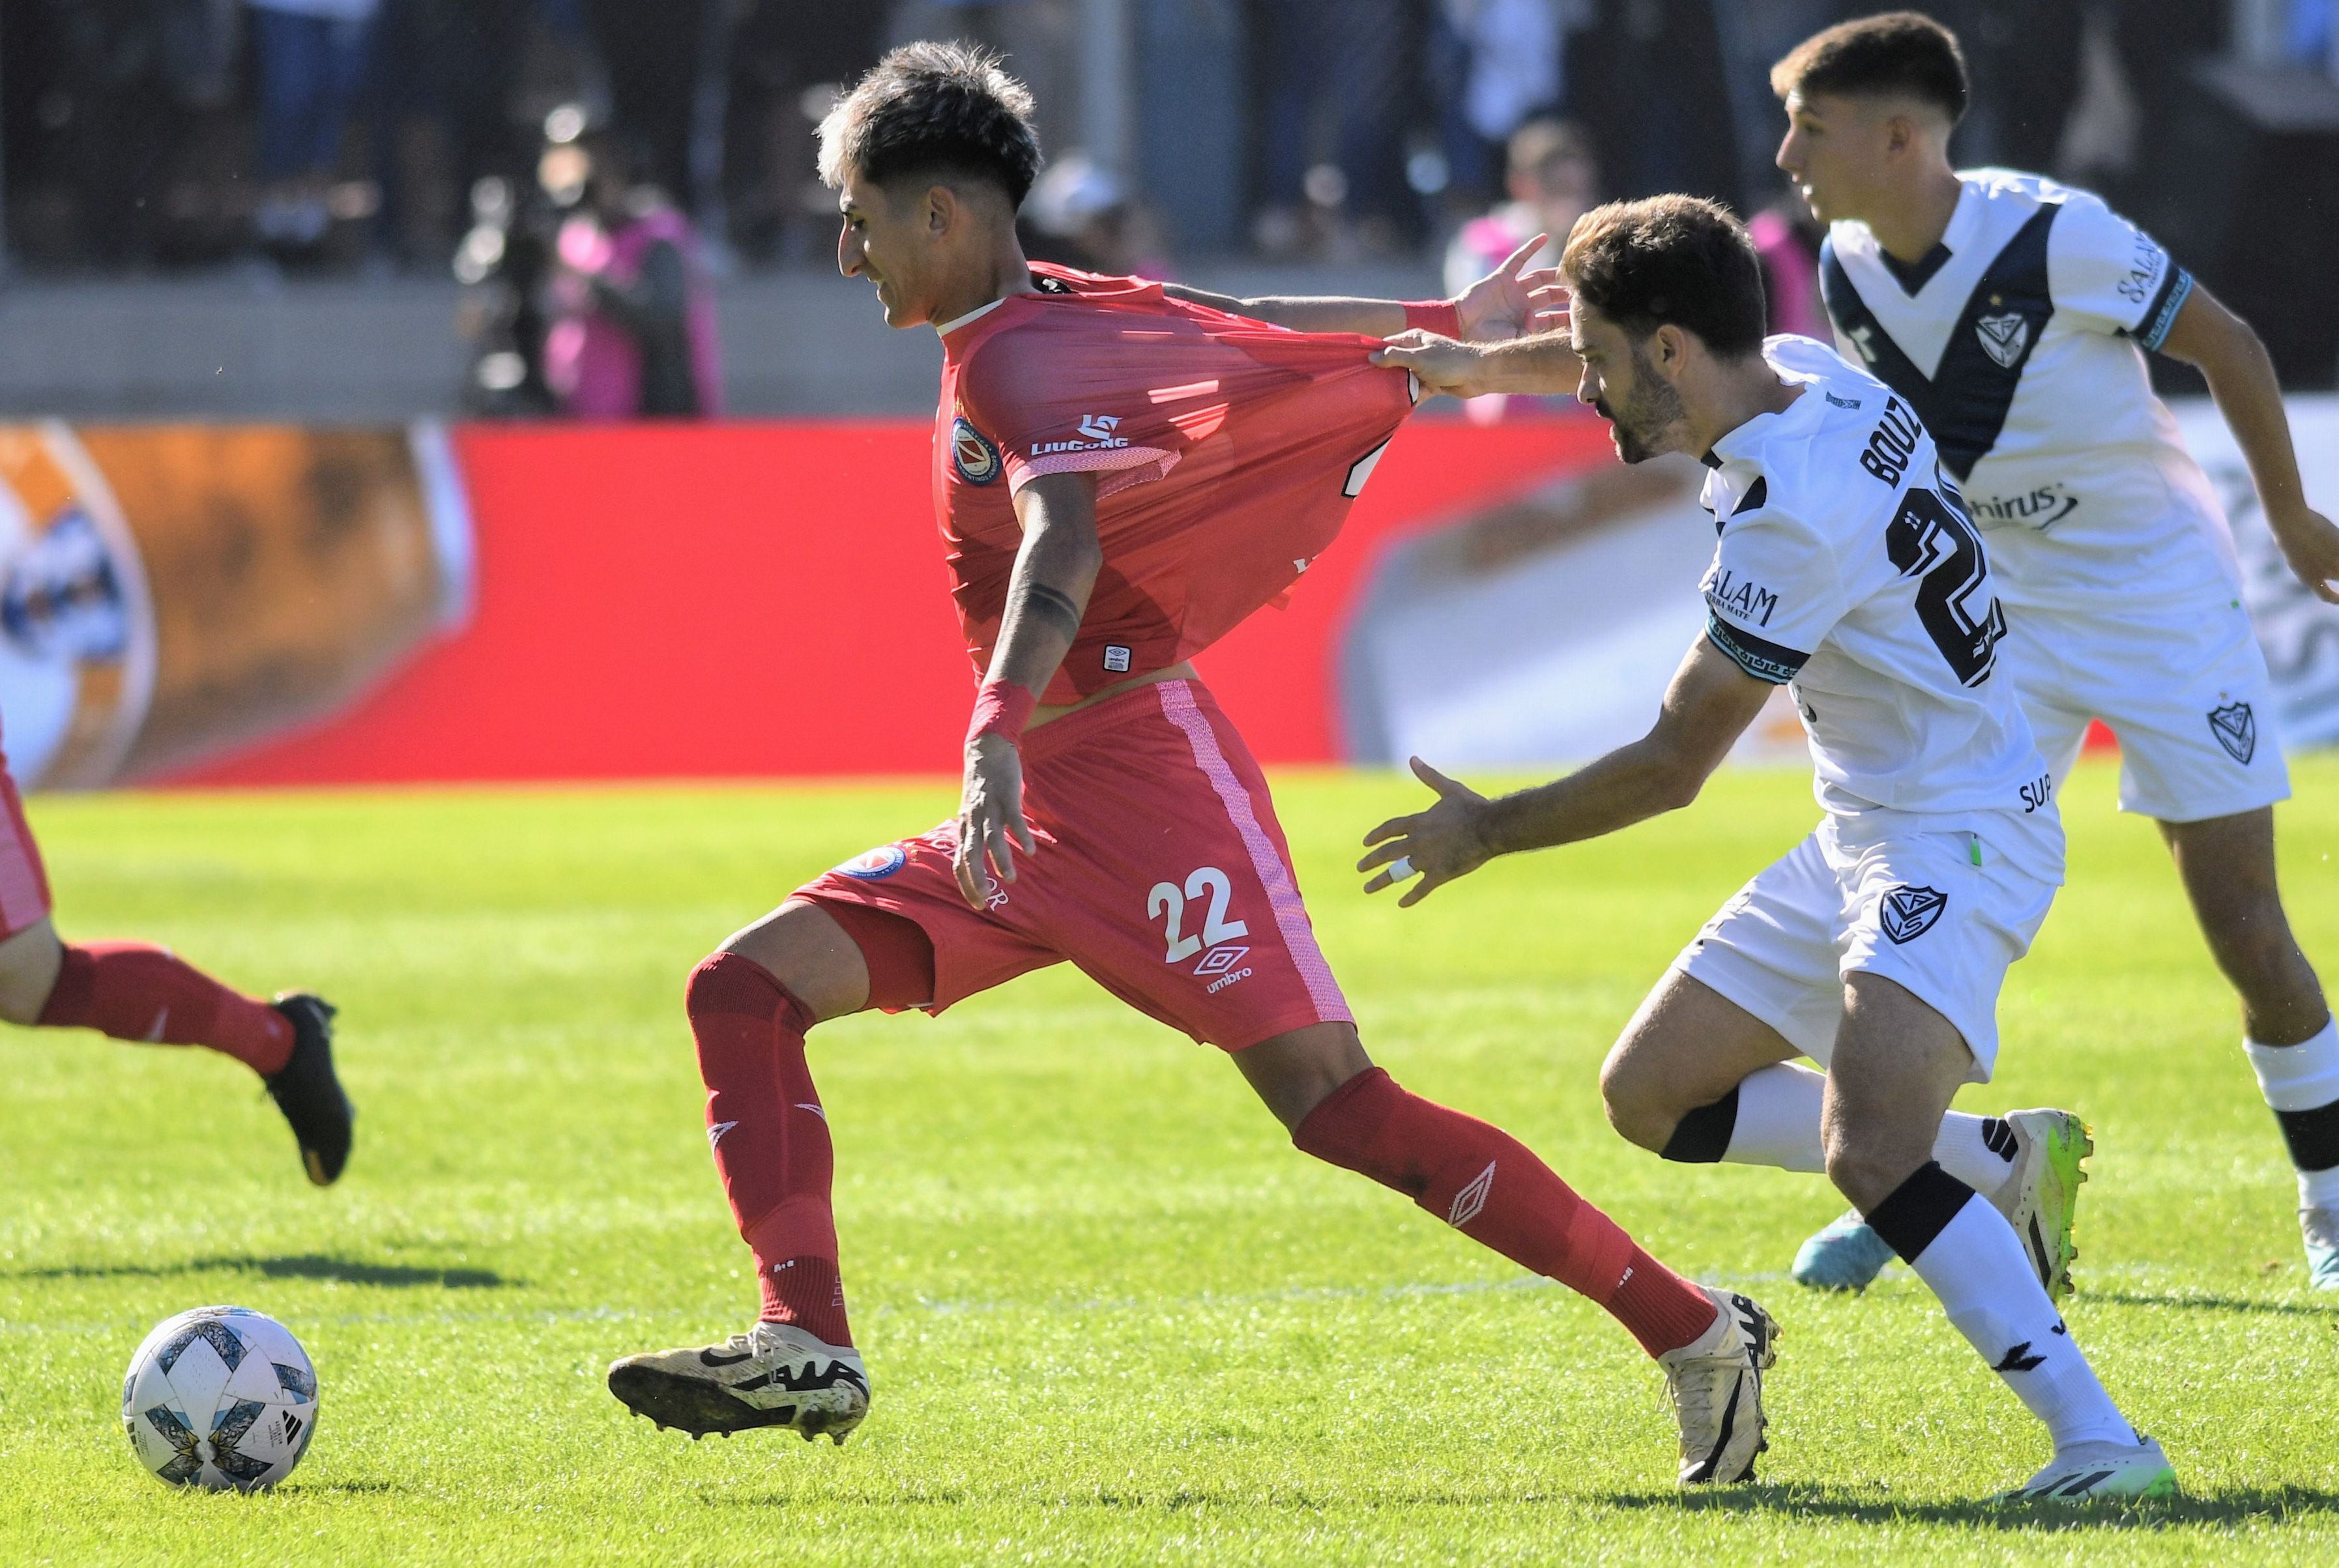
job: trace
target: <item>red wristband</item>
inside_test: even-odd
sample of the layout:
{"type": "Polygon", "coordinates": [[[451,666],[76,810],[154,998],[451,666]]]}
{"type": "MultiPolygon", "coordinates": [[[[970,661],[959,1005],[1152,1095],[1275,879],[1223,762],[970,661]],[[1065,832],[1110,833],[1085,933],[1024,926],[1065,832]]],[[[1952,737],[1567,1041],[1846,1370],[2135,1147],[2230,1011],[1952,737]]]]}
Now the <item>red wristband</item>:
{"type": "Polygon", "coordinates": [[[1463,333],[1458,306],[1450,300],[1403,302],[1406,325],[1408,330],[1420,330],[1459,340],[1463,333]]]}
{"type": "Polygon", "coordinates": [[[1037,695],[1026,686],[992,679],[982,685],[971,717],[967,738],[969,747],[983,735],[995,734],[1002,735],[1012,743],[1017,742],[1037,705],[1037,695]]]}

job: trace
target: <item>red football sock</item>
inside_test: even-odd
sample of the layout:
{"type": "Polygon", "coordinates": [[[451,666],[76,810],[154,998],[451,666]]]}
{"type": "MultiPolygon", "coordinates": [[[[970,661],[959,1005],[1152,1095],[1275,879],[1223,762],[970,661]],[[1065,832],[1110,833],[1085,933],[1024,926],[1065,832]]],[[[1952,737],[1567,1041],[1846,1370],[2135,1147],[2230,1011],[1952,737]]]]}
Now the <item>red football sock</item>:
{"type": "Polygon", "coordinates": [[[1405,1091],[1377,1067],[1348,1080],[1316,1108],[1295,1131],[1293,1141],[1303,1152],[1360,1173],[1412,1198],[1418,1206],[1527,1268],[1565,1284],[1612,1312],[1653,1356],[1692,1343],[1713,1326],[1718,1310],[1706,1294],[1647,1254],[1609,1218],[1577,1195],[1531,1151],[1501,1129],[1405,1091]]]}
{"type": "Polygon", "coordinates": [[[852,1346],[837,1262],[838,1248],[831,1204],[833,1145],[805,1059],[804,1036],[815,1021],[810,1011],[765,968],[737,954],[720,952],[702,962],[690,977],[686,1001],[708,1093],[706,1119],[715,1159],[740,1233],[755,1255],[765,1320],[795,1324],[834,1346],[852,1346]]]}
{"type": "Polygon", "coordinates": [[[295,1044],[292,1023],[275,1008],[225,987],[163,949],[133,942],[64,945],[61,970],[37,1023],[43,1026],[92,1028],[117,1039],[147,1043],[204,1046],[236,1058],[266,1077],[283,1069],[295,1044]]]}

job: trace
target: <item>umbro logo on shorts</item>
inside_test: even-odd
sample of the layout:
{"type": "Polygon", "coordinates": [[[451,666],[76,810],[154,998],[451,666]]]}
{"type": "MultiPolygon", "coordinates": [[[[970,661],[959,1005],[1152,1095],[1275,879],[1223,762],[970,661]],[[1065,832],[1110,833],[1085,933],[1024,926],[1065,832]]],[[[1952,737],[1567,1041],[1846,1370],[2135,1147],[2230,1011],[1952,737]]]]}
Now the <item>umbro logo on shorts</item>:
{"type": "Polygon", "coordinates": [[[1883,933],[1895,944],[1903,944],[1923,934],[1937,922],[1947,905],[1947,894],[1929,887],[1900,886],[1886,892],[1879,914],[1883,933]]]}
{"type": "Polygon", "coordinates": [[[2238,762],[2246,765],[2253,760],[2256,738],[2254,712],[2247,702],[2235,702],[2209,711],[2206,716],[2213,734],[2225,750],[2238,762]]]}

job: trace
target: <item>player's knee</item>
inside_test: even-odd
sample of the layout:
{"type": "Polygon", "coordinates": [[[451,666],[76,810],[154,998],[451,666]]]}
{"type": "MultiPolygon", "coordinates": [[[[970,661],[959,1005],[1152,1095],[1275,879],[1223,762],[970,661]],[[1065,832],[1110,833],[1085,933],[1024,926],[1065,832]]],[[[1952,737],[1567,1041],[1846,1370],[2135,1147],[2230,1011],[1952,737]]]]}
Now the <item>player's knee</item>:
{"type": "Polygon", "coordinates": [[[1604,1109],[1611,1127],[1626,1140],[1656,1153],[1664,1150],[1683,1111],[1657,1076],[1645,1071],[1636,1058],[1620,1047],[1604,1062],[1600,1082],[1604,1109]]]}
{"type": "Polygon", "coordinates": [[[1831,1183],[1856,1208],[1864,1213],[1876,1207],[1931,1156],[1929,1149],[1910,1150],[1870,1127],[1847,1126],[1839,1121],[1827,1129],[1823,1149],[1826,1171],[1831,1183]]]}

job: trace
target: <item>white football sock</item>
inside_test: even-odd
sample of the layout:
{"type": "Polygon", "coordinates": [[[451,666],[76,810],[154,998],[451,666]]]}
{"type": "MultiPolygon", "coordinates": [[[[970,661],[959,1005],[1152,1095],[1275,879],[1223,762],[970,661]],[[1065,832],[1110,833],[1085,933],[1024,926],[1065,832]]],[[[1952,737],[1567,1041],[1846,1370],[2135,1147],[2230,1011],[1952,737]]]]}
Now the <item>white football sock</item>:
{"type": "Polygon", "coordinates": [[[2339,1019],[2329,1021],[2319,1033],[2302,1042],[2283,1046],[2268,1046],[2246,1040],[2243,1043],[2268,1107],[2278,1111],[2313,1110],[2339,1100],[2339,1019]]]}
{"type": "Polygon", "coordinates": [[[2016,1146],[2012,1130],[2003,1120],[1953,1111],[1946,1112],[1934,1149],[1934,1158],[1944,1169],[1988,1198],[1995,1196],[2013,1172],[2016,1146]]]}
{"type": "Polygon", "coordinates": [[[1797,1064],[1778,1063],[1757,1070],[1738,1086],[1737,1115],[1723,1158],[1726,1162],[1764,1166],[1805,1172],[1822,1172],[1825,1168],[1821,1139],[1821,1109],[1825,1089],[1824,1075],[1797,1064]]]}
{"type": "Polygon", "coordinates": [[[1989,1202],[1969,1200],[1913,1261],[1913,1269],[1942,1301],[1950,1321],[2050,1432],[2058,1453],[2071,1444],[2092,1441],[2136,1444],[2138,1435],[2110,1399],[2040,1284],[2012,1228],[1989,1202]]]}
{"type": "MultiPolygon", "coordinates": [[[[1821,1126],[1825,1076],[1800,1064],[1780,1063],[1756,1070],[1739,1084],[1736,1119],[1723,1160],[1813,1173],[1825,1171],[1821,1126]]],[[[1945,1170],[1986,1197],[1995,1194],[2012,1172],[2014,1146],[2010,1130],[1996,1119],[1952,1111],[1946,1114],[1933,1153],[1945,1170]]]]}
{"type": "MultiPolygon", "coordinates": [[[[2245,1040],[2245,1048],[2268,1107],[2279,1113],[2316,1110],[2339,1101],[2339,1020],[2333,1020],[2310,1040],[2289,1046],[2268,1046],[2245,1040]]],[[[2304,1208],[2339,1208],[2339,1168],[2314,1171],[2298,1171],[2301,1207],[2304,1208]]]]}

